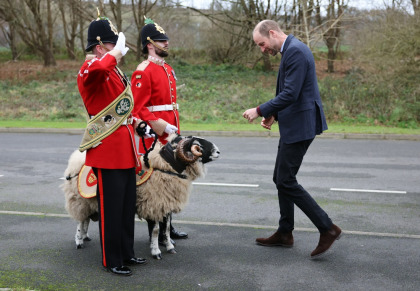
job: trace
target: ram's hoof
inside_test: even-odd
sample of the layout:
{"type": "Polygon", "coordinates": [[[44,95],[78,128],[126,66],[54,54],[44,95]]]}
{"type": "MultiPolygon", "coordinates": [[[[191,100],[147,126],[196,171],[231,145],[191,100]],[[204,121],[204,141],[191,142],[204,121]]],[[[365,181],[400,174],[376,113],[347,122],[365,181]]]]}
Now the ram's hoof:
{"type": "Polygon", "coordinates": [[[82,244],[77,244],[76,247],[76,249],[80,249],[84,248],[84,245],[82,244]]]}
{"type": "Polygon", "coordinates": [[[159,255],[153,255],[153,258],[159,260],[163,259],[162,258],[161,254],[157,254],[159,255]]]}
{"type": "Polygon", "coordinates": [[[89,237],[87,237],[82,240],[84,241],[91,241],[91,238],[89,237]]]}
{"type": "Polygon", "coordinates": [[[175,248],[171,249],[167,251],[169,254],[176,254],[177,253],[175,249],[175,248]]]}

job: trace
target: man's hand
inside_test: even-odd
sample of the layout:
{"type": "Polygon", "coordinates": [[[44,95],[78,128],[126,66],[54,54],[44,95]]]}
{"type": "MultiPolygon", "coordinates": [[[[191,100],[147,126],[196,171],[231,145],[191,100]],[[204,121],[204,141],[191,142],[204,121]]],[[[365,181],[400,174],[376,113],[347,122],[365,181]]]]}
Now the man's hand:
{"type": "Polygon", "coordinates": [[[178,129],[177,127],[170,124],[167,124],[167,125],[164,131],[168,134],[175,133],[176,133],[178,129]]]}
{"type": "Polygon", "coordinates": [[[263,118],[261,122],[261,126],[266,129],[271,130],[271,127],[274,122],[275,121],[274,116],[270,116],[269,118],[263,118]]]}
{"type": "Polygon", "coordinates": [[[257,110],[257,108],[252,108],[247,110],[243,113],[243,117],[249,121],[250,123],[254,120],[259,117],[257,110]]]}
{"type": "Polygon", "coordinates": [[[116,44],[114,48],[115,49],[120,50],[123,57],[128,51],[129,49],[130,48],[126,47],[126,39],[124,34],[122,33],[124,32],[120,32],[118,36],[118,39],[116,44]]]}

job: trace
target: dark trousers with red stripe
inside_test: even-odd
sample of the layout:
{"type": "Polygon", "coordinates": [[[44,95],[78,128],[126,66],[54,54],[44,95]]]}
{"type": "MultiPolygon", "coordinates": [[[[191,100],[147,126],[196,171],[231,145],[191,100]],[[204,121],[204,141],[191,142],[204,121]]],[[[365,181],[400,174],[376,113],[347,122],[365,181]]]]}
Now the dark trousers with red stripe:
{"type": "Polygon", "coordinates": [[[102,265],[109,268],[124,266],[123,262],[134,257],[134,219],[136,211],[136,184],[135,169],[103,169],[93,168],[94,172],[98,179],[97,190],[97,195],[99,214],[99,229],[102,253],[102,265]]]}

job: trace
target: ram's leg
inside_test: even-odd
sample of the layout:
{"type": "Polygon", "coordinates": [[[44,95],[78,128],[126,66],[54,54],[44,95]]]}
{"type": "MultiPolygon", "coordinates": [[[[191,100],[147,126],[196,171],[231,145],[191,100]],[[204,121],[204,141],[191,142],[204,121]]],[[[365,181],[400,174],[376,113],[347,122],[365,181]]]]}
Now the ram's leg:
{"type": "Polygon", "coordinates": [[[79,249],[83,248],[84,246],[83,241],[85,234],[85,233],[83,225],[86,222],[84,221],[78,223],[76,232],[75,236],[76,248],[79,249]]]}
{"type": "Polygon", "coordinates": [[[90,221],[90,219],[86,219],[86,220],[82,222],[82,227],[83,233],[82,235],[83,241],[91,241],[91,239],[88,234],[88,230],[90,221]]]}
{"type": "Polygon", "coordinates": [[[158,242],[159,230],[159,222],[157,221],[155,221],[153,227],[153,229],[151,235],[150,246],[152,257],[159,260],[162,259],[161,252],[159,248],[158,242]]]}
{"type": "Polygon", "coordinates": [[[169,214],[163,219],[164,235],[164,243],[166,247],[167,252],[173,254],[177,253],[176,252],[174,245],[171,243],[170,234],[170,219],[167,218],[169,218],[171,214],[169,214]]]}

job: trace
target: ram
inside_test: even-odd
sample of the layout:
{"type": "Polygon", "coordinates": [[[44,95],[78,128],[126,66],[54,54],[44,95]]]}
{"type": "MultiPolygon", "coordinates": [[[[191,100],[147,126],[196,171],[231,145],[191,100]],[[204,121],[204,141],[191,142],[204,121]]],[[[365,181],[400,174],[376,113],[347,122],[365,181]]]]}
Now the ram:
{"type": "MultiPolygon", "coordinates": [[[[168,143],[164,146],[158,142],[153,150],[145,157],[141,156],[142,171],[138,173],[136,206],[138,218],[154,222],[150,245],[152,257],[156,259],[161,259],[161,253],[158,242],[159,226],[159,221],[164,222],[165,228],[164,243],[168,253],[177,253],[170,239],[168,218],[171,214],[180,212],[188,202],[193,181],[206,174],[205,164],[218,158],[220,154],[218,147],[213,143],[202,138],[193,136],[185,137],[174,134],[168,137],[168,143]]],[[[75,150],[70,157],[64,174],[66,179],[62,187],[65,194],[65,207],[70,216],[78,222],[75,238],[77,248],[83,248],[85,241],[89,241],[88,229],[90,220],[96,221],[98,216],[98,206],[96,197],[89,198],[81,197],[79,189],[80,174],[85,162],[85,154],[75,150]]]]}

